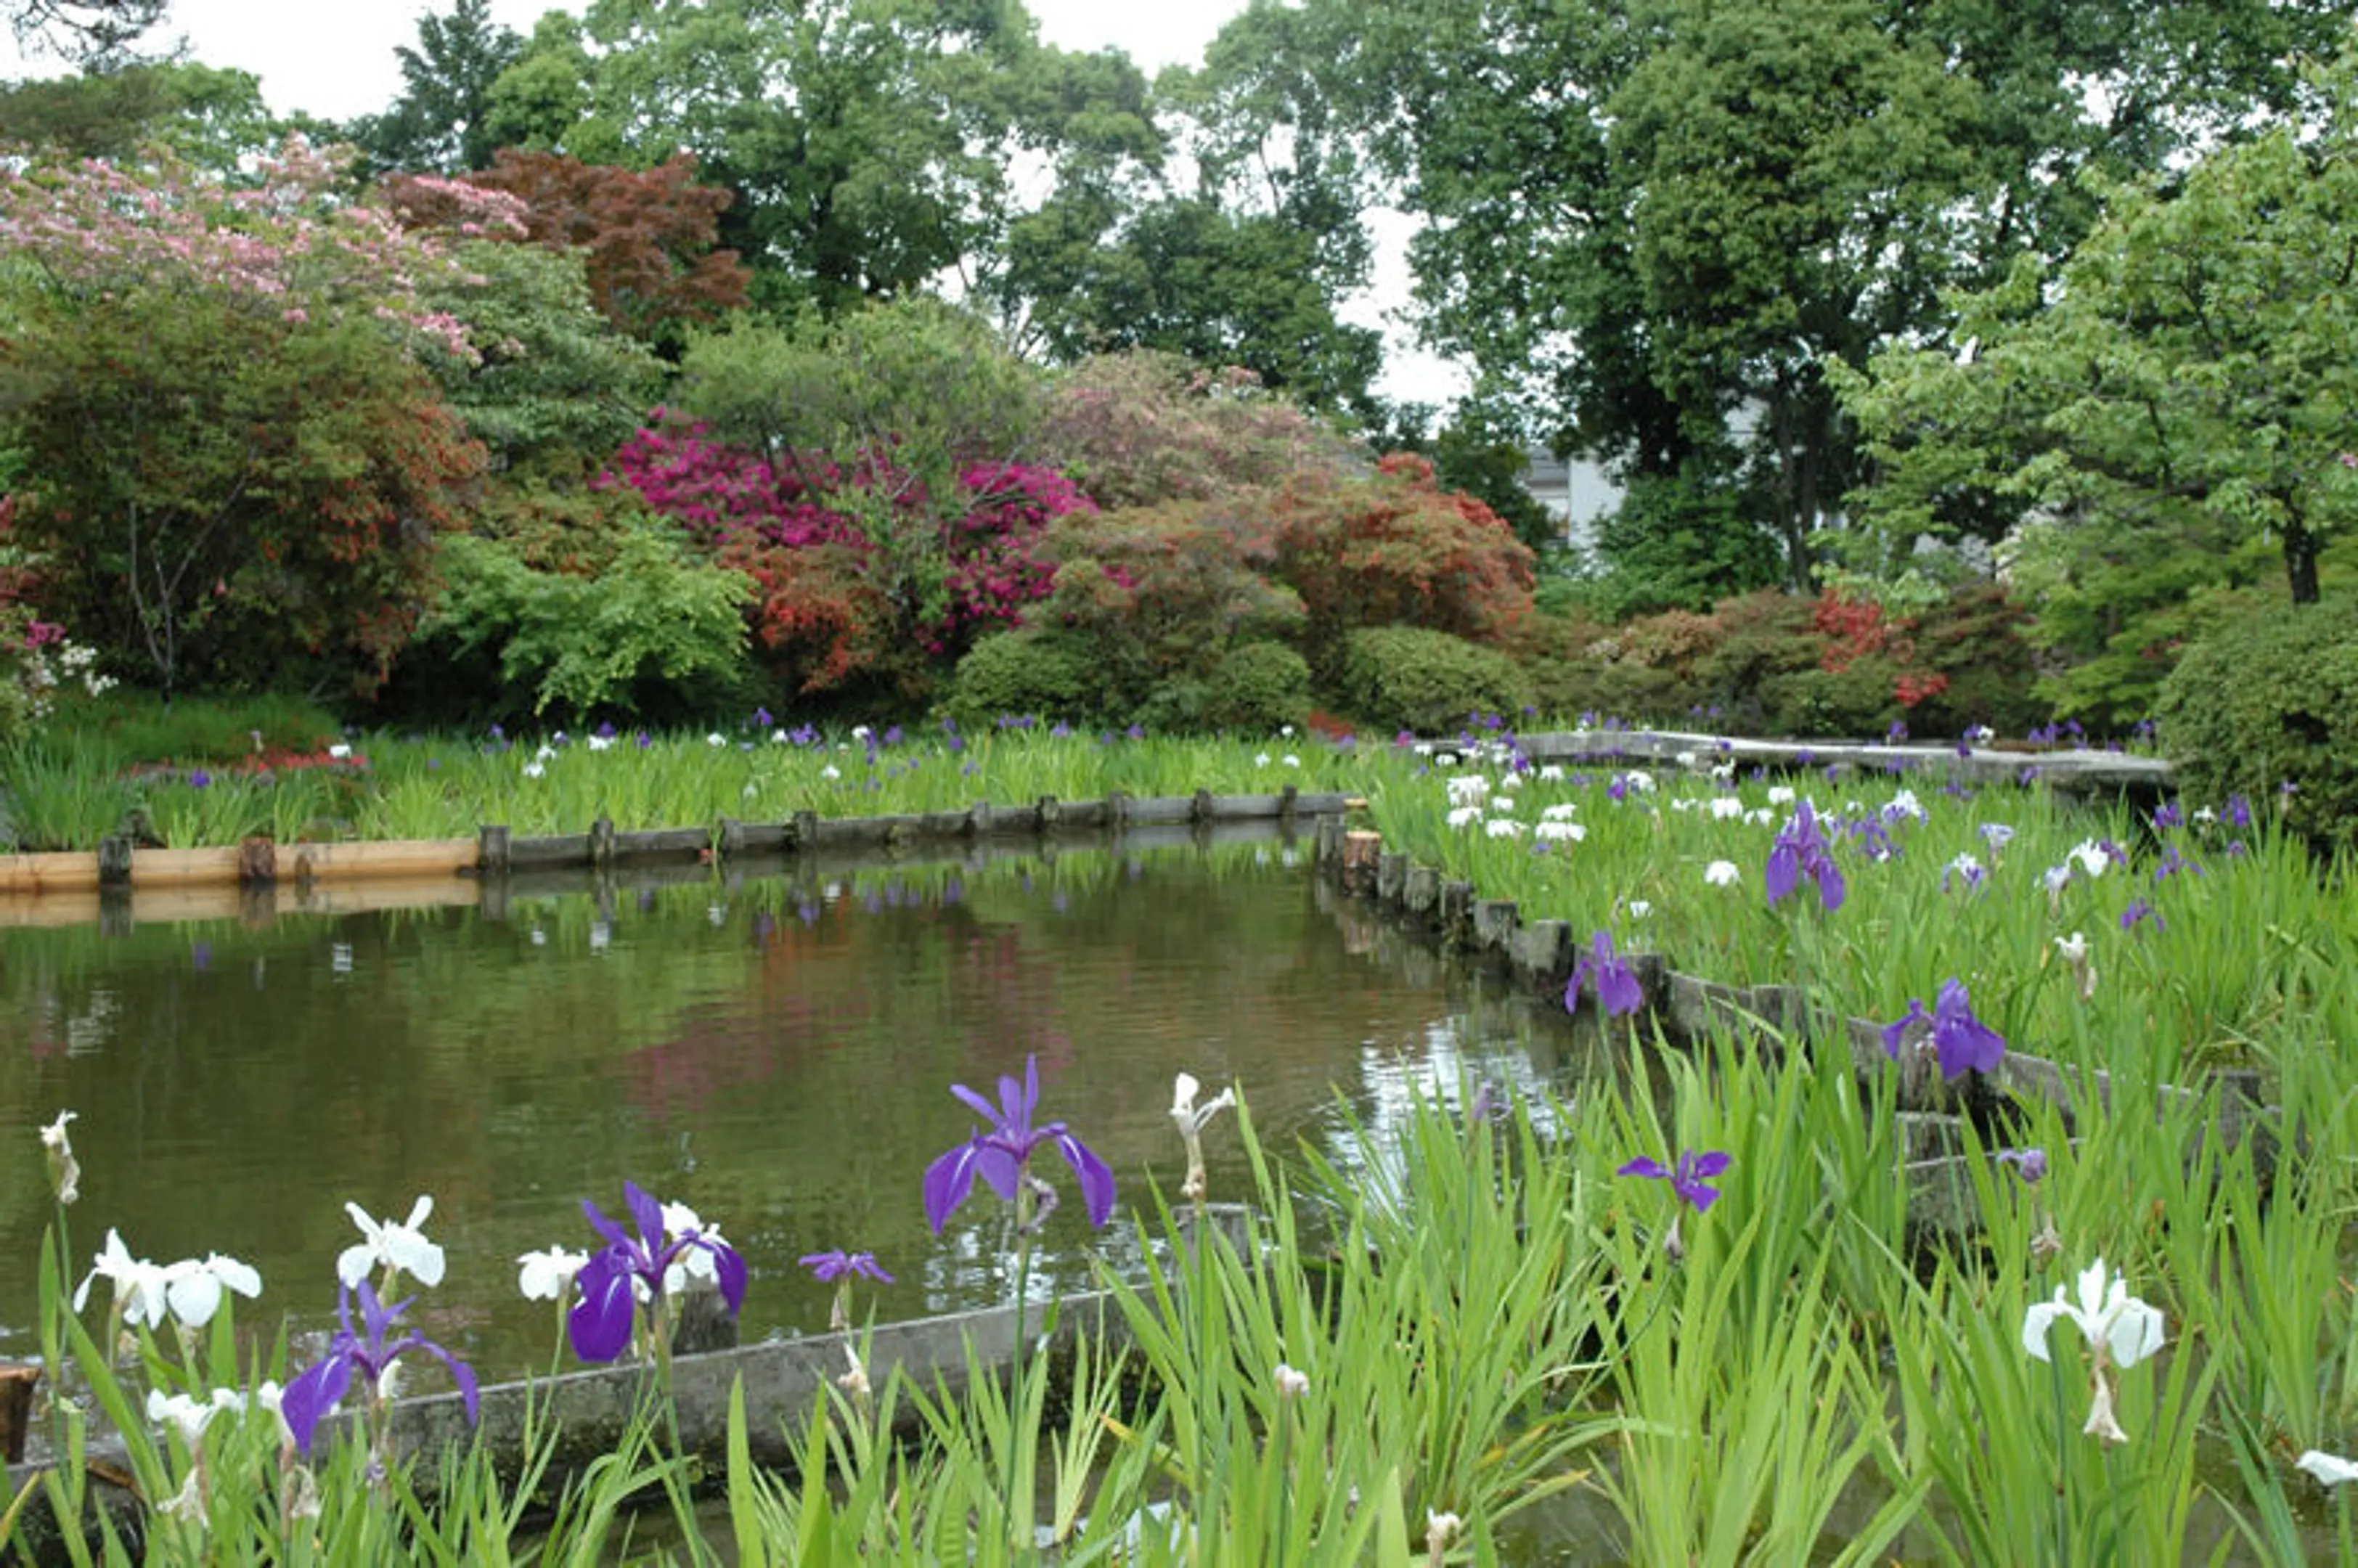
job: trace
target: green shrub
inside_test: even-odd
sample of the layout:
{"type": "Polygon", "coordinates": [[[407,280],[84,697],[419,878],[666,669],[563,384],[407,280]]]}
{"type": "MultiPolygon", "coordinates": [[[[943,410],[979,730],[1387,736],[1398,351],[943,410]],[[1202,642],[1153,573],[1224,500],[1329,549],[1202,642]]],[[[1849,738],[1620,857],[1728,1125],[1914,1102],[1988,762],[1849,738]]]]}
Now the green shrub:
{"type": "Polygon", "coordinates": [[[1231,650],[1208,676],[1203,718],[1211,727],[1249,733],[1266,733],[1302,721],[1312,707],[1311,673],[1306,660],[1293,648],[1272,641],[1246,643],[1231,650]]]}
{"type": "Polygon", "coordinates": [[[682,543],[649,525],[624,532],[593,574],[535,569],[512,542],[461,535],[447,539],[441,550],[443,590],[420,634],[420,655],[462,670],[487,654],[497,659],[497,704],[503,712],[526,700],[533,713],[580,718],[601,709],[625,718],[696,707],[700,684],[725,683],[741,672],[747,633],[743,611],[752,585],[743,574],[691,559],[682,543]]]}
{"type": "Polygon", "coordinates": [[[1085,643],[1050,633],[1030,629],[986,637],[959,660],[943,707],[948,717],[968,729],[985,727],[1005,715],[1087,720],[1105,716],[1111,695],[1085,643]]]}
{"type": "Polygon", "coordinates": [[[1265,734],[1304,720],[1313,707],[1310,668],[1301,654],[1281,643],[1262,642],[1241,644],[1228,653],[1212,670],[1199,677],[1176,677],[1163,682],[1150,693],[1138,717],[1157,732],[1228,730],[1247,734],[1265,734]]]}
{"type": "Polygon", "coordinates": [[[2191,645],[2163,686],[2158,708],[2163,744],[2179,768],[2181,791],[2191,799],[2212,804],[2236,792],[2256,802],[2274,799],[2285,785],[2294,786],[2285,804],[2286,826],[2335,849],[2358,847],[2358,595],[2344,594],[2299,610],[2278,604],[2232,622],[2191,645]]]}
{"type": "Polygon", "coordinates": [[[1424,732],[1455,730],[1476,711],[1520,715],[1529,699],[1529,686],[1520,667],[1505,654],[1444,633],[1421,628],[1392,626],[1355,631],[1347,640],[1339,701],[1364,722],[1382,730],[1406,729],[1424,732]]]}

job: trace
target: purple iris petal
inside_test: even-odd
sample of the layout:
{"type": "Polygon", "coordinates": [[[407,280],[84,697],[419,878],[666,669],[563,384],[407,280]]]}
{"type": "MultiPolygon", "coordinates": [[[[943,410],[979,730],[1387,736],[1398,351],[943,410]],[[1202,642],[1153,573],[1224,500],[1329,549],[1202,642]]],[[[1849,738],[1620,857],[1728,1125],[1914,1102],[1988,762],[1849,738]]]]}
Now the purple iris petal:
{"type": "Polygon", "coordinates": [[[1994,1156],[1998,1162],[2013,1165],[2023,1181],[2028,1184],[2035,1184],[2043,1179],[2048,1170],[2048,1157],[2043,1148],[2002,1149],[1994,1156]]]}
{"type": "Polygon", "coordinates": [[[1977,1019],[1972,1011],[1968,992],[1962,981],[1952,977],[1942,984],[1932,1013],[1928,1021],[1920,999],[1911,999],[1909,1012],[1882,1031],[1887,1054],[1896,1057],[1911,1027],[1929,1022],[1931,1041],[1946,1082],[1954,1082],[1969,1071],[1994,1072],[2006,1054],[2005,1038],[1977,1019]]]}
{"type": "Polygon", "coordinates": [[[1033,1153],[1044,1143],[1054,1143],[1076,1173],[1091,1226],[1103,1226],[1110,1217],[1115,1198],[1115,1179],[1109,1167],[1059,1121],[1034,1128],[1032,1120],[1040,1098],[1036,1056],[1029,1056],[1023,1083],[1003,1076],[1000,1081],[1000,1103],[996,1106],[963,1085],[952,1085],[952,1093],[993,1125],[931,1162],[924,1176],[924,1199],[928,1219],[936,1235],[943,1230],[951,1214],[969,1196],[978,1177],[1007,1202],[1016,1201],[1033,1153]]]}
{"type": "Polygon", "coordinates": [[[1611,934],[1602,930],[1594,933],[1591,950],[1577,961],[1568,982],[1563,999],[1567,1011],[1575,1011],[1584,982],[1591,987],[1603,1013],[1609,1018],[1637,1012],[1644,1003],[1643,989],[1631,965],[1617,955],[1611,934]]]}
{"type": "Polygon", "coordinates": [[[1817,884],[1823,910],[1830,914],[1839,909],[1846,895],[1846,884],[1818,825],[1812,803],[1804,799],[1779,832],[1768,858],[1763,880],[1771,907],[1794,892],[1804,875],[1817,884]]]}
{"type": "Polygon", "coordinates": [[[882,1269],[871,1252],[847,1253],[838,1249],[802,1256],[797,1262],[810,1270],[815,1279],[821,1282],[832,1282],[847,1275],[863,1275],[886,1284],[894,1282],[893,1277],[882,1269]]]}
{"type": "Polygon", "coordinates": [[[1731,1156],[1724,1152],[1697,1152],[1688,1150],[1681,1153],[1674,1170],[1649,1157],[1636,1158],[1618,1169],[1617,1174],[1670,1180],[1676,1196],[1691,1205],[1698,1213],[1706,1212],[1721,1195],[1718,1189],[1707,1184],[1708,1178],[1717,1176],[1731,1164],[1731,1156]]]}
{"type": "Polygon", "coordinates": [[[371,1282],[364,1280],[356,1287],[340,1287],[339,1314],[341,1325],[324,1358],[289,1381],[282,1396],[281,1412],[300,1450],[308,1455],[319,1423],[341,1403],[358,1375],[362,1387],[373,1392],[386,1369],[410,1350],[422,1350],[440,1360],[451,1373],[471,1422],[477,1418],[479,1408],[478,1384],[471,1369],[439,1346],[414,1332],[391,1336],[413,1297],[389,1306],[381,1303],[371,1282]],[[355,1327],[351,1305],[356,1290],[362,1306],[362,1324],[355,1327]]]}
{"type": "Polygon", "coordinates": [[[636,1236],[603,1214],[591,1200],[583,1200],[584,1213],[607,1244],[577,1274],[580,1296],[568,1316],[568,1331],[578,1356],[586,1362],[609,1362],[620,1357],[629,1345],[642,1284],[651,1302],[661,1299],[668,1269],[686,1252],[699,1249],[711,1257],[720,1294],[732,1314],[741,1309],[748,1283],[748,1271],[742,1257],[728,1242],[693,1229],[666,1240],[661,1203],[634,1184],[625,1181],[625,1198],[636,1236]]]}

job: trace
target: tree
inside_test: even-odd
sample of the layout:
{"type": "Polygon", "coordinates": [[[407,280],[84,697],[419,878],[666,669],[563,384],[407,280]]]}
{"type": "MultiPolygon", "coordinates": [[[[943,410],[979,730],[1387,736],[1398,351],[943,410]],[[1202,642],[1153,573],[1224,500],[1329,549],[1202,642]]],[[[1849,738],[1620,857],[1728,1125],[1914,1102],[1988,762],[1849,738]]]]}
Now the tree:
{"type": "Polygon", "coordinates": [[[1298,12],[1266,6],[1250,9],[1215,44],[1205,70],[1168,71],[1157,84],[1155,109],[1194,174],[1192,186],[1133,187],[1125,208],[1102,208],[1094,233],[1066,222],[1067,210],[1054,204],[1011,230],[1006,287],[1028,297],[1044,348],[1062,360],[1144,347],[1210,365],[1245,367],[1265,386],[1309,407],[1373,424],[1386,416],[1370,387],[1381,366],[1381,333],[1340,319],[1339,306],[1368,279],[1373,252],[1346,160],[1338,171],[1322,135],[1325,107],[1305,69],[1298,12]]]}
{"type": "Polygon", "coordinates": [[[437,355],[433,367],[446,396],[470,434],[489,450],[495,470],[531,472],[560,480],[581,480],[636,428],[665,375],[664,362],[645,346],[621,333],[591,306],[581,254],[477,238],[460,243],[449,253],[464,272],[427,289],[427,300],[468,323],[481,347],[475,358],[437,355]]]}
{"type": "Polygon", "coordinates": [[[1154,140],[1135,107],[1137,71],[1042,48],[1020,3],[984,0],[953,5],[899,0],[596,0],[579,32],[546,25],[497,87],[493,115],[503,135],[595,163],[650,167],[683,152],[736,199],[721,218],[720,239],[754,269],[754,300],[773,310],[808,304],[836,314],[871,299],[902,296],[965,267],[974,293],[1022,203],[1012,171],[1019,163],[1045,162],[1058,181],[1106,178],[1105,164],[1154,140]]]}
{"type": "MultiPolygon", "coordinates": [[[[481,464],[424,366],[434,355],[473,355],[463,324],[434,308],[424,291],[456,270],[440,249],[347,198],[335,166],[297,142],[237,188],[205,179],[169,159],[132,170],[95,163],[9,174],[0,180],[0,228],[21,264],[11,276],[9,382],[0,391],[5,441],[24,454],[27,474],[19,526],[47,555],[47,589],[114,662],[148,668],[165,691],[309,675],[372,688],[422,608],[435,532],[449,524],[451,496],[481,464]]],[[[482,219],[500,222],[499,198],[486,195],[482,219]]]]}
{"type": "Polygon", "coordinates": [[[750,276],[733,250],[715,248],[720,218],[733,201],[729,190],[698,182],[695,159],[682,153],[645,170],[589,164],[563,155],[503,148],[488,168],[469,177],[470,184],[512,195],[523,205],[525,237],[537,245],[583,253],[591,300],[617,329],[642,340],[676,349],[689,324],[715,320],[747,303],[750,276]]]}
{"type": "Polygon", "coordinates": [[[1116,238],[1065,255],[1059,283],[1048,284],[1046,257],[1010,273],[1009,283],[1037,294],[1033,319],[1049,352],[1068,362],[1097,353],[1150,348],[1206,364],[1242,366],[1254,372],[1264,385],[1315,407],[1373,414],[1372,383],[1381,368],[1380,333],[1337,320],[1335,297],[1317,279],[1315,237],[1277,215],[1234,212],[1204,197],[1161,200],[1132,213],[1116,238]]]}
{"type": "Polygon", "coordinates": [[[2326,106],[2317,124],[2296,120],[2210,154],[2180,176],[2097,189],[2103,216],[2068,259],[2050,270],[2026,259],[2004,286],[1963,299],[1960,330],[1972,334],[1972,355],[1895,344],[1842,386],[1882,469],[1855,502],[1891,555],[1925,532],[1946,535],[2025,518],[2014,546],[2042,590],[2041,611],[2068,610],[2093,582],[2108,589],[2075,650],[2085,655],[2125,651],[2154,665],[2141,683],[2116,670],[2112,685],[2124,689],[2159,678],[2190,595],[2249,580],[2255,546],[2274,554],[2293,605],[2319,599],[2319,553],[2358,521],[2349,411],[2358,405],[2358,372],[2348,351],[2358,324],[2351,227],[2358,213],[2358,56],[2312,78],[2326,106]]]}
{"type": "Polygon", "coordinates": [[[497,146],[491,114],[494,83],[525,52],[525,40],[513,29],[491,21],[488,0],[456,0],[448,15],[427,14],[418,19],[417,47],[399,46],[395,50],[405,85],[401,96],[382,114],[364,117],[352,126],[352,139],[364,148],[378,168],[413,172],[455,173],[486,167],[497,146]]]}
{"type": "Polygon", "coordinates": [[[245,159],[276,147],[285,133],[265,105],[257,78],[245,71],[217,70],[191,62],[135,63],[110,71],[18,81],[0,86],[0,144],[54,159],[100,158],[120,163],[151,146],[165,146],[201,170],[226,173],[245,159]]]}
{"type": "Polygon", "coordinates": [[[1951,329],[1941,290],[1999,277],[2017,254],[2060,257],[2092,219],[2078,175],[2160,169],[2192,148],[2248,134],[2252,117],[2299,98],[2291,59],[2339,38],[2343,8],[2317,0],[2180,0],[2125,12],[2094,0],[1985,7],[1930,0],[1779,7],[1747,0],[1304,0],[1298,49],[1327,101],[1326,117],[1293,130],[1357,152],[1387,182],[1377,189],[1428,221],[1412,250],[1425,330],[1438,346],[1471,357],[1483,379],[1516,388],[1536,427],[1606,463],[1627,483],[1682,477],[1698,497],[1744,492],[1778,533],[1792,576],[1856,467],[1855,443],[1822,383],[1827,366],[1859,363],[1882,334],[1939,339],[1951,329]]]}

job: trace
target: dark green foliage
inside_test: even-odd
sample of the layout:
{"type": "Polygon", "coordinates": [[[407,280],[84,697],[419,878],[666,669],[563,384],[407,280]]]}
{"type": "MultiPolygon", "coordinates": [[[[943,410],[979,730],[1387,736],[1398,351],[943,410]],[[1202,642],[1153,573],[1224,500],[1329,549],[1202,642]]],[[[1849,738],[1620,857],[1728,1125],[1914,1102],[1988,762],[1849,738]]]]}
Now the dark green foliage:
{"type": "Polygon", "coordinates": [[[380,168],[413,172],[453,173],[487,167],[499,144],[491,122],[493,84],[525,53],[525,42],[514,30],[492,20],[488,0],[457,0],[448,15],[427,15],[418,18],[416,48],[396,47],[405,86],[401,96],[383,114],[362,118],[350,133],[380,168]]]}
{"type": "Polygon", "coordinates": [[[1313,707],[1311,671],[1303,655],[1282,643],[1262,642],[1239,644],[1201,678],[1175,678],[1151,693],[1141,718],[1157,731],[1221,730],[1261,736],[1303,720],[1313,707]]]}
{"type": "Polygon", "coordinates": [[[1677,609],[1702,610],[1726,594],[1763,587],[1775,581],[1781,567],[1776,536],[1748,520],[1754,514],[1746,493],[1731,482],[1709,478],[1693,468],[1675,474],[1637,477],[1628,484],[1622,504],[1600,527],[1599,547],[1610,568],[1591,591],[1590,600],[1600,612],[1613,619],[1677,609]]]}
{"type": "Polygon", "coordinates": [[[487,345],[476,362],[443,355],[433,366],[453,408],[492,456],[493,468],[546,472],[560,478],[581,478],[636,428],[662,377],[663,364],[649,349],[616,331],[590,303],[580,254],[476,239],[457,246],[467,276],[427,291],[429,302],[465,319],[487,345]]]}
{"type": "Polygon", "coordinates": [[[482,461],[420,367],[389,345],[380,325],[365,319],[295,324],[218,296],[154,287],[79,300],[45,295],[24,310],[14,367],[27,389],[11,413],[13,435],[32,459],[34,476],[18,520],[29,542],[46,551],[44,608],[124,671],[140,671],[166,691],[343,687],[364,693],[378,685],[427,597],[435,533],[448,524],[453,495],[482,461]]]}
{"type": "Polygon", "coordinates": [[[1474,713],[1500,713],[1518,719],[1529,700],[1529,685],[1519,666],[1504,653],[1443,633],[1422,628],[1393,626],[1360,630],[1348,635],[1338,698],[1347,710],[1366,724],[1379,730],[1411,730],[1425,733],[1456,730],[1474,713]]]}
{"type": "Polygon", "coordinates": [[[257,78],[249,72],[213,69],[191,62],[140,63],[110,72],[14,81],[0,87],[0,145],[70,159],[100,158],[120,163],[154,146],[168,146],[198,168],[220,172],[235,168],[242,156],[275,147],[282,134],[264,102],[257,78]]]}
{"type": "Polygon", "coordinates": [[[1003,716],[1087,720],[1103,717],[1109,694],[1098,666],[1085,643],[1036,629],[985,637],[959,661],[944,707],[948,716],[970,730],[989,726],[1003,716]]]}
{"type": "Polygon", "coordinates": [[[2220,806],[2229,794],[2243,794],[2260,808],[2282,799],[2286,826],[2335,849],[2358,849],[2358,596],[2341,594],[2296,611],[2270,604],[2190,645],[2162,687],[2158,711],[2163,746],[2179,769],[2181,793],[2191,801],[2220,806]]]}

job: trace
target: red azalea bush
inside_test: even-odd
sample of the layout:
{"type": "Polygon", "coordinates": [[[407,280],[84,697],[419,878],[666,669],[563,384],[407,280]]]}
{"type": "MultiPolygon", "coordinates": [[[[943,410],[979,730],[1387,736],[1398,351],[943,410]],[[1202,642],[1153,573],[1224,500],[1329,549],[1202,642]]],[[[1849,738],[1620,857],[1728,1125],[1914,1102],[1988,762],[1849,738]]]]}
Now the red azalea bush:
{"type": "Polygon", "coordinates": [[[1401,624],[1444,632],[1475,642],[1498,642],[1531,613],[1534,557],[1505,520],[1477,498],[1440,489],[1431,461],[1413,454],[1394,454],[1382,460],[1374,476],[1340,480],[1308,477],[1290,485],[1271,503],[1275,575],[1300,594],[1308,620],[1307,636],[1314,662],[1335,669],[1347,633],[1358,628],[1401,624]]]}

